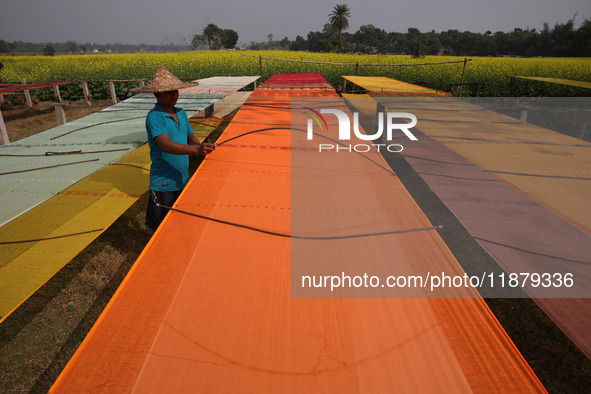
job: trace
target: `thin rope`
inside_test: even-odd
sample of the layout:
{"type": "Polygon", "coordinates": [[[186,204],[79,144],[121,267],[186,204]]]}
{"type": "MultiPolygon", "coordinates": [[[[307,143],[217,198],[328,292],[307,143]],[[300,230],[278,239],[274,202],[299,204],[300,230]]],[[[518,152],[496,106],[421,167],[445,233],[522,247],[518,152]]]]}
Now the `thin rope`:
{"type": "Polygon", "coordinates": [[[433,159],[418,156],[403,154],[401,155],[405,158],[413,158],[437,163],[453,165],[464,166],[475,166],[474,164],[470,163],[461,163],[445,161],[433,159]]]}
{"type": "Polygon", "coordinates": [[[392,64],[370,63],[340,63],[332,62],[310,61],[294,59],[286,59],[274,58],[254,55],[242,54],[240,55],[245,56],[252,57],[262,59],[289,62],[303,63],[320,64],[343,66],[367,66],[390,67],[394,67],[398,66],[402,67],[413,66],[435,65],[450,64],[459,63],[463,63],[473,60],[471,59],[462,60],[456,61],[438,62],[422,63],[414,63],[392,64]]]}
{"type": "Polygon", "coordinates": [[[428,135],[429,137],[436,138],[458,139],[463,140],[481,141],[492,142],[508,143],[523,144],[545,145],[558,146],[563,146],[584,147],[591,148],[591,143],[590,145],[578,144],[567,144],[557,143],[538,141],[521,141],[499,140],[470,137],[443,136],[441,135],[428,135]]]}
{"type": "Polygon", "coordinates": [[[485,242],[505,247],[523,252],[535,255],[553,258],[571,262],[590,265],[590,262],[581,261],[558,256],[546,254],[525,249],[520,248],[510,245],[493,241],[491,240],[485,239],[478,237],[472,237],[476,240],[485,242]]]}
{"type": "Polygon", "coordinates": [[[355,234],[336,236],[312,236],[289,234],[267,230],[251,226],[214,218],[170,207],[157,203],[156,206],[187,215],[211,221],[236,227],[250,230],[270,235],[293,239],[316,240],[332,240],[358,238],[365,237],[385,235],[405,233],[423,231],[440,229],[444,226],[438,226],[397,230],[378,232],[355,234]]]}
{"type": "Polygon", "coordinates": [[[79,108],[103,108],[112,106],[112,104],[93,104],[89,105],[83,104],[70,104],[54,102],[48,102],[48,104],[56,106],[68,107],[79,108]]]}
{"type": "Polygon", "coordinates": [[[49,166],[35,168],[23,170],[22,170],[0,173],[0,176],[5,175],[20,173],[28,172],[33,171],[47,169],[55,168],[65,166],[84,163],[93,162],[100,160],[97,158],[98,159],[94,159],[82,161],[61,164],[49,166]]]}
{"type": "Polygon", "coordinates": [[[416,172],[421,175],[436,176],[462,180],[481,181],[496,182],[500,182],[496,179],[487,179],[471,178],[467,177],[455,176],[444,174],[440,174],[421,172],[416,172]]]}
{"type": "Polygon", "coordinates": [[[41,241],[58,239],[63,238],[86,234],[89,233],[97,232],[102,231],[105,229],[103,228],[99,228],[101,229],[97,229],[80,232],[63,235],[43,238],[23,240],[11,241],[0,241],[0,245],[17,244],[24,243],[37,242],[41,241]]]}
{"type": "Polygon", "coordinates": [[[492,173],[496,173],[513,175],[524,176],[538,177],[553,178],[563,179],[586,180],[591,180],[591,178],[589,177],[574,177],[570,176],[552,175],[536,174],[505,171],[501,171],[484,169],[480,169],[480,171],[492,173]]]}
{"type": "Polygon", "coordinates": [[[110,121],[103,122],[95,124],[84,126],[77,129],[72,130],[63,134],[50,138],[50,140],[54,140],[70,134],[75,132],[81,130],[97,126],[125,121],[139,119],[143,119],[146,117],[144,116],[138,116],[140,117],[135,117],[110,121]]]}
{"type": "MultiPolygon", "coordinates": [[[[121,112],[136,111],[144,111],[148,112],[153,108],[152,106],[148,108],[132,108],[112,109],[108,109],[98,112],[101,113],[121,112]]],[[[195,108],[179,107],[188,112],[200,112],[206,108],[201,107],[199,108],[195,108]]]]}
{"type": "MultiPolygon", "coordinates": [[[[242,106],[258,107],[265,108],[284,110],[301,109],[309,109],[309,105],[308,107],[294,107],[290,104],[280,105],[276,105],[261,103],[249,103],[247,102],[242,104],[242,106]]],[[[341,100],[324,101],[323,99],[322,104],[324,105],[333,103],[345,105],[346,107],[346,103],[341,100]]]]}
{"type": "Polygon", "coordinates": [[[435,119],[421,118],[417,118],[421,121],[435,122],[452,123],[476,124],[510,124],[521,125],[524,123],[520,121],[498,121],[476,120],[455,120],[435,119]]]}
{"type": "Polygon", "coordinates": [[[49,151],[42,154],[0,154],[0,157],[40,157],[47,156],[70,155],[85,154],[104,153],[122,151],[127,151],[131,149],[127,148],[123,148],[121,149],[102,150],[96,151],[88,151],[84,152],[81,150],[65,152],[53,152],[49,151]]]}
{"type": "MultiPolygon", "coordinates": [[[[216,146],[220,146],[234,140],[248,135],[266,131],[275,130],[294,130],[302,132],[307,133],[307,130],[297,128],[287,127],[271,127],[267,128],[259,129],[244,133],[231,138],[220,143],[216,144],[216,146]]],[[[383,166],[369,157],[360,152],[353,150],[353,152],[368,160],[392,175],[396,177],[398,176],[391,170],[383,166]]],[[[313,134],[331,141],[345,147],[349,147],[337,140],[331,138],[322,134],[317,133],[313,133],[313,134]]]]}
{"type": "Polygon", "coordinates": [[[150,169],[137,165],[136,165],[125,163],[113,163],[110,165],[117,166],[126,166],[138,168],[148,171],[150,169]]]}

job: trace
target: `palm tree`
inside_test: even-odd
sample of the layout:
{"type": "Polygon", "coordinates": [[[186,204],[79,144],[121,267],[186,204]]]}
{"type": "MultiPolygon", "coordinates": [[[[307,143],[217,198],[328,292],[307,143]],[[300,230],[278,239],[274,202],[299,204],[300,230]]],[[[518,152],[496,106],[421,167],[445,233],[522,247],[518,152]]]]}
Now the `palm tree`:
{"type": "Polygon", "coordinates": [[[349,25],[350,9],[347,4],[337,4],[333,9],[332,13],[328,15],[330,16],[329,23],[334,26],[334,28],[338,30],[339,34],[339,38],[341,53],[342,51],[342,30],[348,29],[349,25]]]}

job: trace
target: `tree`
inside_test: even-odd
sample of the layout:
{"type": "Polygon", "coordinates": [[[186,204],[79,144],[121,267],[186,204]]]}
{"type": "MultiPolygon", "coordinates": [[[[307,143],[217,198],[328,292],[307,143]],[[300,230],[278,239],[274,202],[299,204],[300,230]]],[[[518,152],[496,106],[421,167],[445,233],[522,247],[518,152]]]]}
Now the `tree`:
{"type": "Polygon", "coordinates": [[[351,15],[349,6],[346,4],[337,4],[333,9],[332,13],[329,16],[329,23],[334,26],[339,33],[340,49],[342,53],[342,31],[348,29],[349,25],[349,19],[351,15]]]}
{"type": "Polygon", "coordinates": [[[574,22],[576,15],[565,23],[559,23],[555,24],[550,34],[550,38],[553,43],[553,48],[551,52],[545,56],[572,56],[572,44],[575,37],[574,22]]]}
{"type": "Polygon", "coordinates": [[[210,23],[203,30],[203,35],[211,51],[212,50],[221,49],[221,44],[223,37],[223,30],[218,27],[217,25],[210,23]]]}
{"type": "Polygon", "coordinates": [[[43,50],[43,55],[48,56],[52,56],[54,55],[56,51],[54,47],[51,44],[47,44],[43,50]]]}
{"type": "Polygon", "coordinates": [[[413,58],[420,58],[425,56],[426,52],[426,47],[424,43],[420,40],[419,39],[415,39],[410,42],[409,41],[408,48],[409,52],[413,58]]]}
{"type": "Polygon", "coordinates": [[[230,49],[234,49],[238,41],[238,33],[231,29],[222,29],[213,23],[209,23],[203,30],[203,35],[194,35],[191,44],[192,49],[194,50],[200,46],[207,45],[211,51],[223,48],[230,49]]]}
{"type": "Polygon", "coordinates": [[[280,42],[281,47],[284,49],[289,49],[290,43],[290,41],[288,37],[286,35],[280,42]]]}
{"type": "Polygon", "coordinates": [[[302,51],[308,49],[307,42],[302,36],[298,35],[297,35],[295,40],[290,44],[289,49],[289,50],[294,51],[302,51]]]}
{"type": "Polygon", "coordinates": [[[223,47],[227,49],[231,49],[235,48],[239,37],[237,32],[231,29],[227,29],[223,30],[223,36],[224,36],[222,41],[223,47]]]}
{"type": "Polygon", "coordinates": [[[591,56],[591,19],[585,19],[585,20],[576,32],[574,36],[573,45],[578,56],[591,56]]]}
{"type": "Polygon", "coordinates": [[[8,43],[5,41],[0,39],[0,53],[8,53],[10,52],[10,48],[8,43]]]}
{"type": "Polygon", "coordinates": [[[192,50],[196,50],[198,47],[207,45],[207,41],[205,37],[202,35],[194,35],[191,42],[191,46],[192,50]]]}
{"type": "Polygon", "coordinates": [[[77,47],[77,46],[76,42],[72,41],[68,41],[67,44],[68,48],[71,53],[74,53],[76,51],[77,47]]]}

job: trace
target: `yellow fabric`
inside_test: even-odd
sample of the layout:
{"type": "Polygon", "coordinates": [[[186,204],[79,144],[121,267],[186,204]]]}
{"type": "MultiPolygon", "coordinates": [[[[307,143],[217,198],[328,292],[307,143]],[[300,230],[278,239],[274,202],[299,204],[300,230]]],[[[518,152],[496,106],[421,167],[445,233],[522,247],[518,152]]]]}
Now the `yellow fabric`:
{"type": "Polygon", "coordinates": [[[344,76],[343,77],[344,79],[362,88],[371,92],[395,92],[401,96],[427,95],[430,96],[451,96],[449,93],[411,84],[386,77],[345,76],[344,76]]]}
{"type": "Polygon", "coordinates": [[[377,102],[368,94],[348,94],[344,93],[340,95],[355,107],[356,110],[360,111],[363,115],[371,117],[376,115],[377,109],[377,102]]]}
{"type": "Polygon", "coordinates": [[[149,183],[149,147],[144,145],[112,165],[88,177],[54,197],[10,222],[0,228],[0,242],[4,243],[8,242],[56,237],[83,232],[88,233],[35,242],[0,244],[0,323],[5,318],[107,228],[143,194],[147,191],[149,183]]]}
{"type": "Polygon", "coordinates": [[[201,143],[219,126],[223,119],[213,118],[198,118],[192,117],[189,121],[195,135],[201,143]]]}
{"type": "Polygon", "coordinates": [[[565,85],[591,89],[591,82],[581,81],[570,80],[555,78],[544,77],[524,76],[514,76],[514,78],[526,79],[538,81],[565,85]]]}

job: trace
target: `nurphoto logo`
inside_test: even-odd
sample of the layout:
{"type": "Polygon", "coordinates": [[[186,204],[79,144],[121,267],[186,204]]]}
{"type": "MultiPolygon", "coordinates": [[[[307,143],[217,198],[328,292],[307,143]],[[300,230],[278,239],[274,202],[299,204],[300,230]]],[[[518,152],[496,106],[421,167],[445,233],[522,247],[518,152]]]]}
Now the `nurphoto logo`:
{"type": "Polygon", "coordinates": [[[350,116],[343,111],[335,109],[320,109],[320,112],[307,108],[311,111],[304,113],[312,117],[307,120],[307,140],[313,140],[314,132],[314,120],[319,127],[320,131],[324,131],[323,125],[328,128],[327,123],[322,114],[330,114],[336,116],[338,123],[338,139],[340,143],[323,143],[319,144],[319,152],[333,150],[333,151],[368,152],[372,149],[369,144],[353,144],[349,143],[352,137],[351,130],[352,128],[355,137],[363,141],[375,141],[371,144],[378,150],[385,149],[391,152],[401,152],[403,148],[402,144],[379,143],[381,141],[391,142],[395,131],[402,131],[410,141],[418,141],[409,129],[417,125],[417,117],[411,113],[401,112],[387,112],[385,115],[382,111],[377,114],[378,127],[376,132],[372,134],[366,134],[360,131],[359,126],[359,112],[353,112],[353,121],[351,126],[350,116]],[[411,122],[406,122],[407,118],[411,122]]]}

